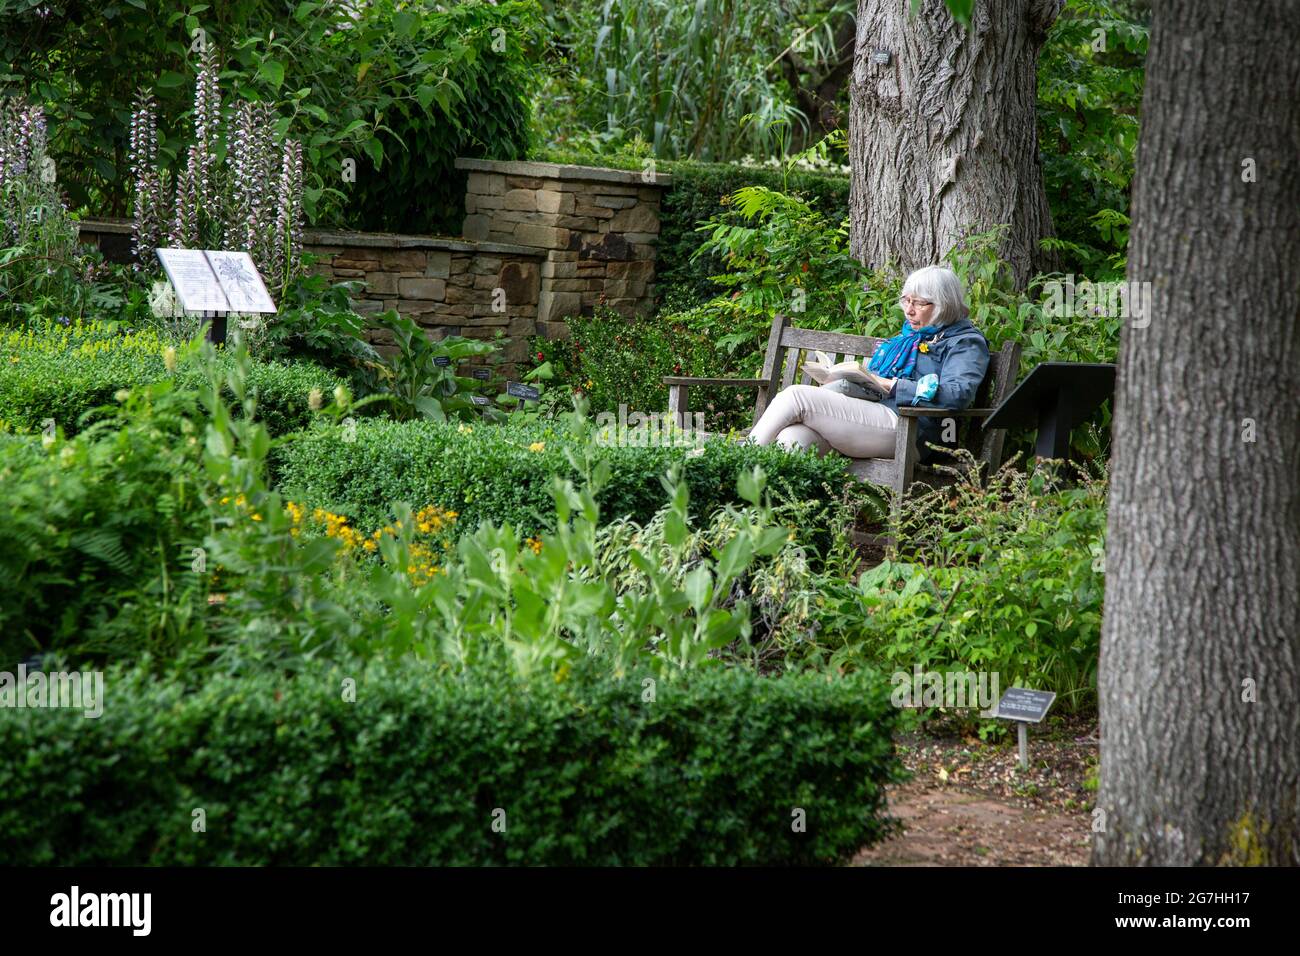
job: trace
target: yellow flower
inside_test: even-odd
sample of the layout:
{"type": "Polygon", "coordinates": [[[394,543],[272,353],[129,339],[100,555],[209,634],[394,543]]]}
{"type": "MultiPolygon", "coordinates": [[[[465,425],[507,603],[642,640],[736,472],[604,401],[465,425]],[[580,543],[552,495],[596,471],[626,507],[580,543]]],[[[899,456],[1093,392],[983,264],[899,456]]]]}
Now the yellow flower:
{"type": "Polygon", "coordinates": [[[251,519],[256,522],[262,521],[262,515],[255,513],[251,515],[251,519]]]}
{"type": "Polygon", "coordinates": [[[922,353],[929,353],[929,344],[924,342],[919,345],[919,351],[922,353]]]}
{"type": "Polygon", "coordinates": [[[546,443],[538,441],[529,445],[529,452],[543,452],[546,443]]]}
{"type": "Polygon", "coordinates": [[[585,388],[590,389],[593,387],[593,381],[589,378],[585,383],[585,388]]]}
{"type": "Polygon", "coordinates": [[[460,424],[457,429],[459,434],[469,434],[473,432],[473,428],[466,425],[460,424]]]}
{"type": "Polygon", "coordinates": [[[163,359],[166,370],[170,373],[175,372],[177,365],[177,354],[175,348],[169,345],[163,351],[163,359]]]}

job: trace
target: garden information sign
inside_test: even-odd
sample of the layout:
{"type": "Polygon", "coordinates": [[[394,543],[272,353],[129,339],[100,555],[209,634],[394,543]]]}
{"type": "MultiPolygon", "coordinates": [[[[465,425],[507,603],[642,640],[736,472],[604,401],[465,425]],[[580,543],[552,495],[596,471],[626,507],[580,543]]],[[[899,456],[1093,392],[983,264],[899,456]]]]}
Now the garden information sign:
{"type": "Polygon", "coordinates": [[[156,252],[184,310],[196,312],[276,313],[276,308],[249,254],[245,252],[159,248],[156,252]]]}
{"type": "Polygon", "coordinates": [[[1021,768],[1028,768],[1027,724],[1041,722],[1054,702],[1056,693],[1024,688],[1011,688],[1002,696],[992,717],[1016,721],[1018,726],[1019,759],[1021,768]]]}
{"type": "Polygon", "coordinates": [[[158,248],[155,252],[169,279],[183,310],[214,318],[211,336],[216,342],[225,339],[225,317],[227,313],[273,313],[277,311],[250,255],[244,252],[158,248]]]}

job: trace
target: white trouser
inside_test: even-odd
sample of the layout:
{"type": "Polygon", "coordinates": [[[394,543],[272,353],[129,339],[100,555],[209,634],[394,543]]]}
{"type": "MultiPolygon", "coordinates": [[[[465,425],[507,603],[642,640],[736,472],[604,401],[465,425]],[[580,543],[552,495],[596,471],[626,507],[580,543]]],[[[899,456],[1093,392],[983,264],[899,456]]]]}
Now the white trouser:
{"type": "Polygon", "coordinates": [[[755,444],[764,445],[776,442],[793,449],[816,447],[821,456],[833,449],[851,458],[894,458],[897,416],[893,410],[876,402],[849,397],[832,388],[807,385],[793,385],[779,391],[749,434],[755,444]]]}

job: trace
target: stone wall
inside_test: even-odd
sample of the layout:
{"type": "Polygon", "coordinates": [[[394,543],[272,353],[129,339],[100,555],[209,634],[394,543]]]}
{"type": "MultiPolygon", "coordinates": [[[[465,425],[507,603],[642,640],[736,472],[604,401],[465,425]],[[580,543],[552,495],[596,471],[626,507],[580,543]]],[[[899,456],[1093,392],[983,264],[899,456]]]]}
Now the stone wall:
{"type": "MultiPolygon", "coordinates": [[[[651,313],[655,303],[655,246],[659,230],[660,199],[671,178],[661,174],[645,182],[640,173],[557,164],[459,159],[455,165],[468,171],[464,239],[309,229],[304,232],[304,249],[319,258],[313,270],[336,281],[360,280],[366,287],[352,303],[363,315],[393,308],[423,325],[434,339],[450,335],[489,339],[504,333],[502,374],[512,377],[528,353],[528,338],[537,334],[556,339],[568,336],[565,317],[590,313],[602,303],[630,318],[651,313]]],[[[111,261],[130,261],[131,223],[125,220],[89,220],[79,223],[82,241],[97,245],[111,261]]],[[[379,347],[389,344],[383,332],[373,332],[372,339],[379,347]]]]}
{"type": "MultiPolygon", "coordinates": [[[[434,339],[452,335],[490,339],[502,333],[511,340],[502,346],[506,375],[527,355],[527,339],[537,333],[537,309],[543,253],[527,247],[500,243],[477,243],[431,237],[307,230],[304,247],[319,258],[313,271],[336,281],[363,280],[366,291],[351,302],[360,314],[372,314],[392,308],[427,328],[434,339]]],[[[371,340],[379,345],[390,344],[384,332],[374,332],[371,340]]]]}
{"type": "Polygon", "coordinates": [[[537,316],[541,332],[551,338],[566,334],[561,320],[570,315],[589,314],[597,304],[605,304],[629,317],[648,314],[654,308],[655,245],[659,233],[661,196],[672,180],[667,175],[654,175],[649,182],[638,172],[544,163],[457,159],[456,167],[469,171],[463,234],[467,240],[512,242],[545,251],[537,316]]]}

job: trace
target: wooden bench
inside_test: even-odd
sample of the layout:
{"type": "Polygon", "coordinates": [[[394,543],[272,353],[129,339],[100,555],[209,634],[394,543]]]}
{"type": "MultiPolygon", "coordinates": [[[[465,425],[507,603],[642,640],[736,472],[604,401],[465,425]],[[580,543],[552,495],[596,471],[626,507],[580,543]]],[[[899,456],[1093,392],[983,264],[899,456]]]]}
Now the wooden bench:
{"type": "MultiPolygon", "coordinates": [[[[850,459],[849,472],[860,480],[887,487],[892,493],[893,509],[897,509],[914,478],[918,458],[917,439],[920,417],[954,418],[958,427],[958,445],[969,450],[988,476],[1000,466],[1005,429],[986,430],[975,423],[989,416],[1013,388],[1018,372],[1021,346],[1012,342],[990,357],[989,369],[970,408],[960,410],[905,406],[898,408],[899,417],[894,456],[890,459],[850,459]]],[[[723,386],[756,389],[755,424],[779,389],[793,385],[796,375],[801,375],[801,384],[812,384],[809,375],[802,374],[803,352],[825,351],[836,361],[868,358],[883,339],[872,337],[793,328],[787,316],[776,315],[772,324],[761,379],[698,378],[670,376],[662,379],[669,388],[668,410],[683,421],[689,412],[689,389],[694,386],[723,386]]]]}

